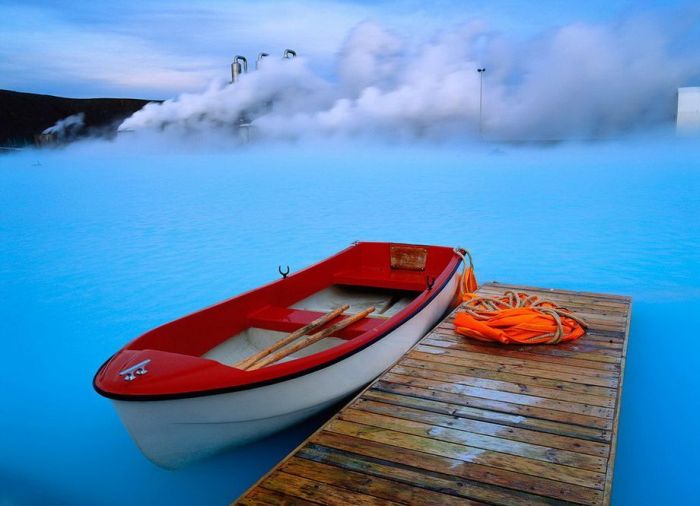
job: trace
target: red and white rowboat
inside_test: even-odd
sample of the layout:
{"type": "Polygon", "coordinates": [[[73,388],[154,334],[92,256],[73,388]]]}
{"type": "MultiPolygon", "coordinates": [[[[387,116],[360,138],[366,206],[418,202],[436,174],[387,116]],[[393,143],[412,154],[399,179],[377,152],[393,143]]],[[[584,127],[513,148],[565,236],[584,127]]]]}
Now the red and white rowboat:
{"type": "Polygon", "coordinates": [[[452,248],[382,243],[359,243],[302,271],[151,330],[125,346],[100,367],[94,379],[94,387],[101,395],[112,399],[119,416],[143,453],[159,466],[173,469],[221,450],[254,441],[308,417],[363,387],[396,361],[441,318],[453,302],[458,288],[460,257],[452,248]],[[371,306],[376,311],[337,331],[270,364],[243,369],[241,361],[274,345],[288,334],[310,324],[331,311],[347,306],[345,313],[313,331],[334,326],[349,315],[357,314],[371,306]]]}

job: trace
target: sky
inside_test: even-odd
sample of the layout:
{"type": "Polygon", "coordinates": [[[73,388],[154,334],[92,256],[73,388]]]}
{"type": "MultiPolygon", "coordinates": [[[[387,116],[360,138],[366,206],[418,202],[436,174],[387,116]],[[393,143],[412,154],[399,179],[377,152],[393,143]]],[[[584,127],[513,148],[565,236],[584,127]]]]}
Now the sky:
{"type": "Polygon", "coordinates": [[[333,80],[338,52],[354,26],[365,21],[374,21],[402,36],[408,41],[428,38],[444,29],[470,23],[478,23],[492,31],[505,34],[512,40],[530,40],[569,23],[612,24],[631,15],[643,14],[665,21],[689,32],[691,39],[682,39],[680,52],[700,41],[700,28],[685,25],[700,25],[698,3],[681,0],[636,2],[629,0],[595,0],[571,2],[544,0],[533,2],[506,0],[496,2],[485,0],[463,1],[325,1],[321,0],[243,1],[183,1],[126,0],[117,2],[94,0],[57,1],[53,0],[16,2],[0,0],[0,89],[80,97],[108,96],[150,98],[169,98],[184,92],[199,92],[213,82],[228,79],[230,62],[237,53],[253,61],[260,50],[279,56],[285,48],[292,48],[305,58],[317,74],[333,80]]]}

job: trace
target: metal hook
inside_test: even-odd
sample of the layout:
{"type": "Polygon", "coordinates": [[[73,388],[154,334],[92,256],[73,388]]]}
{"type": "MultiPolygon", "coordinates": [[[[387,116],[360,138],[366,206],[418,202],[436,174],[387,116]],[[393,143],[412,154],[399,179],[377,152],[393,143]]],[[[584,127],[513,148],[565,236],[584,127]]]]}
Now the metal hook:
{"type": "Polygon", "coordinates": [[[281,265],[278,266],[278,271],[284,280],[285,280],[290,272],[290,268],[287,264],[286,269],[286,271],[283,271],[281,267],[281,265]]]}
{"type": "Polygon", "coordinates": [[[435,280],[436,279],[432,277],[428,275],[427,277],[426,275],[426,283],[428,291],[432,290],[435,280]]]}

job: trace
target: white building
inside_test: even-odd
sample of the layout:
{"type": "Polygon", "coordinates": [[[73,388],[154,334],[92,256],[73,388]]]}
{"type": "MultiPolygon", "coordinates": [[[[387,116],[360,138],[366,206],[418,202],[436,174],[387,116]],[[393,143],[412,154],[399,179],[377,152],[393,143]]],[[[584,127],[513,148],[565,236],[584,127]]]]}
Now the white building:
{"type": "Polygon", "coordinates": [[[682,133],[695,132],[700,132],[700,87],[684,87],[678,89],[677,127],[677,131],[682,133]]]}

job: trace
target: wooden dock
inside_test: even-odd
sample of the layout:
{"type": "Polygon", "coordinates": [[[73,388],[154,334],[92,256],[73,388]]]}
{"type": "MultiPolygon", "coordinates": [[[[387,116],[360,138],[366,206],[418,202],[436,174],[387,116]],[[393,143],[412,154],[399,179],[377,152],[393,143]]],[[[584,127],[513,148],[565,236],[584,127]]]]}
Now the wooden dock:
{"type": "Polygon", "coordinates": [[[450,314],[401,359],[245,493],[236,504],[318,504],[347,506],[385,504],[447,505],[468,504],[530,505],[535,504],[609,504],[610,500],[622,384],[632,303],[630,297],[545,289],[490,283],[479,288],[480,294],[499,295],[506,290],[525,291],[553,301],[576,312],[588,321],[590,328],[581,340],[554,346],[503,346],[473,342],[453,332],[450,314]]]}

